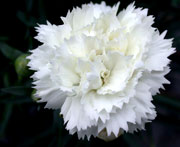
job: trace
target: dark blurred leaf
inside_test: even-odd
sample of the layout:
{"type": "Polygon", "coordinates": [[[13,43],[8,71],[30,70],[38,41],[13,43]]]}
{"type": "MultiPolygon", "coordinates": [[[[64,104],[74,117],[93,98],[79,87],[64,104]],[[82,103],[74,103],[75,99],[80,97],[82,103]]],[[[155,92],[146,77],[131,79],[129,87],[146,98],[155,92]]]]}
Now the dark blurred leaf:
{"type": "Polygon", "coordinates": [[[36,25],[37,21],[37,19],[31,16],[27,16],[24,12],[20,11],[18,11],[17,14],[17,18],[28,27],[34,27],[36,25]]]}
{"type": "Polygon", "coordinates": [[[180,31],[179,27],[180,25],[180,21],[174,21],[170,23],[168,27],[168,33],[170,36],[171,37],[175,38],[180,37],[180,31]]]}
{"type": "Polygon", "coordinates": [[[90,142],[84,140],[82,141],[83,140],[78,140],[76,146],[77,147],[90,147],[90,142]]]}
{"type": "Polygon", "coordinates": [[[28,39],[30,36],[30,29],[28,27],[25,34],[25,37],[23,38],[28,39]]]}
{"type": "Polygon", "coordinates": [[[27,12],[30,12],[32,9],[33,4],[34,0],[26,0],[26,6],[27,12]]]}
{"type": "Polygon", "coordinates": [[[3,76],[3,81],[4,87],[9,87],[10,85],[10,81],[8,72],[7,74],[6,72],[3,76]]]}
{"type": "Polygon", "coordinates": [[[33,49],[33,39],[30,34],[30,29],[27,29],[25,36],[25,40],[26,38],[28,42],[28,46],[27,49],[29,50],[33,49]]]}
{"type": "Polygon", "coordinates": [[[31,138],[22,141],[22,144],[19,144],[19,147],[31,146],[37,142],[35,141],[39,141],[41,139],[48,137],[48,136],[53,134],[54,132],[53,128],[51,127],[49,128],[48,128],[40,133],[35,135],[36,136],[29,137],[31,138]]]}
{"type": "Polygon", "coordinates": [[[173,7],[178,8],[180,7],[180,0],[172,0],[171,3],[173,7]]]}
{"type": "Polygon", "coordinates": [[[123,138],[128,145],[130,147],[139,147],[140,146],[137,141],[133,138],[133,135],[126,133],[124,135],[123,133],[123,138]]]}
{"type": "MultiPolygon", "coordinates": [[[[150,145],[151,143],[151,147],[155,147],[154,136],[153,135],[152,124],[151,123],[147,123],[146,126],[146,131],[149,143],[150,145]]],[[[141,132],[141,134],[142,134],[142,133],[141,132]]]]}
{"type": "Polygon", "coordinates": [[[175,99],[164,96],[158,95],[156,96],[154,96],[154,98],[155,102],[169,106],[176,109],[180,110],[180,101],[175,99]]]}
{"type": "Polygon", "coordinates": [[[33,103],[32,99],[29,97],[19,97],[15,96],[17,97],[6,97],[0,98],[0,103],[7,104],[18,104],[29,103],[33,103]]]}
{"type": "Polygon", "coordinates": [[[29,49],[33,49],[33,41],[32,37],[29,37],[28,48],[29,49]]]}
{"type": "Polygon", "coordinates": [[[178,51],[179,49],[180,51],[180,35],[178,38],[177,36],[174,40],[174,45],[178,51]]]}
{"type": "Polygon", "coordinates": [[[67,136],[63,136],[63,146],[68,146],[68,143],[72,140],[73,136],[71,135],[65,135],[67,136]]]}
{"type": "MultiPolygon", "coordinates": [[[[56,135],[55,138],[54,136],[52,140],[48,145],[48,147],[55,147],[56,145],[57,139],[56,135]]],[[[59,147],[61,147],[60,145],[59,147]]]]}
{"type": "Polygon", "coordinates": [[[38,0],[39,9],[38,10],[40,18],[39,24],[40,23],[45,23],[46,21],[45,7],[44,6],[43,0],[38,0]]]}
{"type": "Polygon", "coordinates": [[[62,136],[62,129],[59,129],[58,132],[57,138],[57,142],[56,146],[59,147],[63,147],[63,145],[64,139],[63,141],[64,136],[62,136]]]}
{"type": "Polygon", "coordinates": [[[27,93],[28,88],[22,86],[18,86],[16,87],[12,87],[4,88],[0,89],[1,92],[13,95],[18,96],[25,96],[27,93]]]}
{"type": "Polygon", "coordinates": [[[16,58],[22,54],[22,52],[10,46],[5,43],[0,42],[0,52],[7,58],[11,60],[15,60],[16,58]]]}
{"type": "Polygon", "coordinates": [[[53,117],[54,121],[53,120],[54,124],[54,127],[58,127],[60,129],[64,128],[63,127],[63,121],[60,115],[60,114],[59,110],[55,110],[53,113],[53,117]]]}
{"type": "Polygon", "coordinates": [[[2,136],[3,135],[5,130],[8,123],[8,121],[11,115],[13,106],[12,104],[8,104],[4,106],[6,107],[5,108],[3,114],[2,119],[0,123],[0,136],[2,136]]]}
{"type": "Polygon", "coordinates": [[[54,129],[58,131],[57,134],[58,132],[57,136],[57,140],[56,145],[57,147],[61,147],[68,146],[68,144],[72,138],[72,135],[67,135],[63,134],[63,132],[64,126],[62,116],[61,118],[59,110],[55,110],[53,113],[53,118],[54,126],[53,124],[54,129]]]}
{"type": "Polygon", "coordinates": [[[158,113],[157,116],[159,116],[155,119],[165,125],[173,127],[175,127],[175,128],[180,130],[180,124],[179,126],[180,122],[180,119],[175,117],[173,116],[175,115],[165,115],[158,113]]]}
{"type": "Polygon", "coordinates": [[[0,41],[7,41],[8,39],[8,37],[4,36],[0,36],[0,41]]]}
{"type": "Polygon", "coordinates": [[[61,117],[60,118],[60,114],[59,110],[55,110],[53,113],[53,120],[54,124],[53,125],[54,129],[58,131],[57,140],[56,145],[57,147],[61,147],[62,146],[64,141],[63,138],[62,134],[63,128],[63,121],[61,117]]]}

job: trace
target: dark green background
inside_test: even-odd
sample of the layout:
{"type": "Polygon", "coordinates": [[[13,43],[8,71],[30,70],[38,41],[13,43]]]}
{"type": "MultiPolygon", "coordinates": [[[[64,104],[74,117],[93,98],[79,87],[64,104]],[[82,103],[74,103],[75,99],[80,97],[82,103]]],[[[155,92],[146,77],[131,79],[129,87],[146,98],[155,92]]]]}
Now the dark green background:
{"type": "MultiPolygon", "coordinates": [[[[36,48],[40,43],[33,38],[37,35],[34,28],[38,24],[45,24],[47,20],[54,24],[61,24],[60,16],[65,16],[68,10],[75,6],[81,6],[81,4],[91,2],[88,0],[74,0],[70,1],[54,0],[2,0],[0,3],[0,146],[39,146],[59,147],[64,146],[116,146],[127,147],[125,146],[136,147],[180,147],[180,63],[180,0],[171,0],[167,1],[153,0],[137,0],[135,3],[137,7],[142,7],[149,8],[149,14],[154,15],[155,17],[155,23],[153,26],[158,28],[160,32],[162,32],[167,29],[168,31],[166,38],[174,38],[173,47],[177,47],[177,52],[169,57],[172,61],[170,65],[172,70],[166,77],[171,81],[171,85],[165,85],[166,91],[161,90],[161,95],[154,96],[154,102],[157,112],[157,118],[151,123],[146,125],[146,131],[140,131],[134,135],[126,134],[111,142],[107,143],[96,138],[92,138],[91,141],[83,140],[78,140],[76,135],[68,135],[68,132],[64,129],[63,120],[58,115],[58,111],[55,111],[44,109],[44,104],[38,104],[32,100],[31,95],[32,91],[31,86],[31,79],[28,77],[33,73],[23,68],[24,61],[18,61],[22,68],[17,70],[21,72],[17,75],[14,64],[18,56],[25,53],[30,49],[36,48]],[[26,75],[21,74],[26,72],[26,75]]],[[[129,0],[121,0],[120,11],[133,1],[129,0]]],[[[111,6],[119,1],[116,0],[107,0],[106,3],[111,6]]],[[[102,2],[99,0],[92,0],[92,2],[102,2]]]]}

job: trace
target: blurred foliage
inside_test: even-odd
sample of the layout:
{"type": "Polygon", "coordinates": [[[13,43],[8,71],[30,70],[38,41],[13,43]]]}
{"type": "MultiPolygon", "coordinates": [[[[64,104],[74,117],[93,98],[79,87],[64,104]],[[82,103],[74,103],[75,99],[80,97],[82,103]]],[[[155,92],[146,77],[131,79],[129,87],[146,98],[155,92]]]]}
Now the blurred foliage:
{"type": "MultiPolygon", "coordinates": [[[[168,31],[167,38],[174,38],[174,42],[173,46],[177,48],[177,52],[169,58],[172,60],[170,66],[172,70],[166,77],[171,81],[171,85],[165,85],[166,91],[161,91],[162,94],[154,97],[154,104],[156,105],[157,113],[157,118],[151,123],[146,125],[146,131],[140,131],[133,135],[128,133],[111,142],[106,143],[99,139],[93,137],[90,141],[84,140],[78,140],[77,135],[69,135],[65,128],[63,120],[59,115],[59,111],[44,109],[44,104],[37,104],[35,101],[39,98],[37,98],[31,94],[36,92],[32,88],[32,81],[29,77],[32,73],[26,66],[28,61],[25,57],[29,54],[29,50],[37,47],[40,43],[33,38],[36,34],[34,27],[38,24],[45,24],[47,20],[55,24],[61,24],[60,16],[65,16],[68,10],[73,8],[75,6],[80,6],[81,4],[90,2],[90,0],[73,0],[66,3],[56,0],[49,1],[47,0],[26,0],[12,1],[9,0],[0,2],[1,27],[0,42],[0,64],[1,68],[0,77],[0,128],[0,146],[37,146],[39,145],[52,147],[73,146],[80,147],[87,146],[111,146],[148,147],[162,146],[165,147],[176,147],[180,146],[180,92],[180,25],[180,0],[171,0],[167,1],[153,0],[137,0],[135,3],[137,7],[144,7],[149,8],[149,14],[155,16],[155,22],[154,27],[157,27],[161,32],[167,29],[168,31]]],[[[122,0],[120,7],[121,10],[135,0],[122,0]]],[[[105,1],[108,5],[112,5],[118,2],[118,0],[105,1]]],[[[100,3],[102,0],[93,0],[91,1],[100,3]]]]}
{"type": "Polygon", "coordinates": [[[10,60],[14,60],[19,56],[23,53],[22,52],[16,49],[9,46],[8,44],[0,42],[0,50],[3,55],[8,59],[10,60]]]}

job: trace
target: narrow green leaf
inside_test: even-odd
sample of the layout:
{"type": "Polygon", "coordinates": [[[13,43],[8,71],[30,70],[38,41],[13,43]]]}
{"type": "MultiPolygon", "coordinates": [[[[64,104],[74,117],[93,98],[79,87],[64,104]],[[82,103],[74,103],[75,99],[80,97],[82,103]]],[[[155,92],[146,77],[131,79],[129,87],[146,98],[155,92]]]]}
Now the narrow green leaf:
{"type": "Polygon", "coordinates": [[[176,50],[180,50],[180,35],[178,38],[177,36],[174,40],[174,46],[178,49],[176,50]]]}
{"type": "Polygon", "coordinates": [[[24,39],[27,40],[28,40],[28,39],[30,36],[30,29],[27,27],[25,34],[25,35],[24,39]]]}
{"type": "Polygon", "coordinates": [[[4,88],[0,89],[1,92],[13,95],[18,96],[25,96],[27,93],[28,88],[21,86],[15,86],[17,87],[12,87],[4,88]]]}
{"type": "Polygon", "coordinates": [[[29,97],[23,97],[13,96],[15,97],[11,96],[13,97],[6,97],[0,98],[0,103],[5,104],[18,104],[29,103],[33,103],[32,99],[29,97]]]}
{"type": "Polygon", "coordinates": [[[156,96],[154,96],[154,98],[155,102],[163,104],[177,109],[180,110],[180,101],[175,99],[164,96],[158,95],[156,96]]]}
{"type": "Polygon", "coordinates": [[[26,0],[26,8],[27,12],[30,12],[32,9],[33,4],[34,0],[26,0]]]}
{"type": "Polygon", "coordinates": [[[68,146],[68,143],[72,140],[73,136],[71,135],[65,135],[67,136],[63,136],[63,147],[66,146],[68,146]]]}
{"type": "Polygon", "coordinates": [[[28,27],[34,27],[36,25],[37,21],[37,19],[31,16],[26,16],[28,15],[21,11],[18,11],[16,15],[18,19],[28,27]]]}
{"type": "Polygon", "coordinates": [[[21,145],[20,143],[19,146],[23,146],[21,147],[27,146],[31,146],[35,144],[36,142],[37,141],[41,139],[43,139],[49,136],[50,134],[51,136],[54,132],[53,128],[51,127],[49,128],[48,128],[42,132],[34,136],[30,137],[29,138],[29,139],[24,140],[21,145]]]}
{"type": "Polygon", "coordinates": [[[6,36],[0,36],[0,41],[7,41],[8,39],[8,37],[6,36]]]}
{"type": "Polygon", "coordinates": [[[63,147],[64,138],[63,140],[64,136],[62,134],[62,129],[59,129],[58,132],[57,138],[57,142],[56,146],[59,147],[63,147]]]}
{"type": "MultiPolygon", "coordinates": [[[[158,113],[157,115],[158,117],[156,119],[158,122],[164,125],[168,125],[166,126],[170,127],[180,130],[180,124],[179,126],[180,122],[180,119],[178,117],[176,119],[175,115],[169,115],[158,113]]],[[[180,114],[178,112],[177,116],[180,114]]]]}
{"type": "Polygon", "coordinates": [[[46,18],[45,7],[43,1],[44,0],[38,0],[39,9],[38,10],[40,18],[39,21],[41,23],[45,23],[46,22],[46,18]]]}
{"type": "Polygon", "coordinates": [[[0,42],[0,52],[7,58],[11,60],[15,60],[16,58],[22,54],[22,52],[10,46],[5,43],[0,42]]]}
{"type": "Polygon", "coordinates": [[[90,147],[90,142],[89,142],[86,140],[78,140],[76,146],[74,147],[90,147]]]}
{"type": "Polygon", "coordinates": [[[63,127],[63,121],[60,115],[60,114],[59,110],[55,110],[53,113],[53,117],[54,127],[59,127],[57,128],[62,129],[63,127]]]}
{"type": "Polygon", "coordinates": [[[180,7],[180,0],[172,0],[171,3],[173,7],[178,8],[180,7]]]}
{"type": "Polygon", "coordinates": [[[33,41],[32,37],[27,38],[29,39],[28,44],[28,49],[33,49],[33,41]]]}
{"type": "MultiPolygon", "coordinates": [[[[50,143],[49,142],[48,147],[55,147],[56,145],[57,140],[57,136],[54,136],[50,143]]],[[[62,146],[57,146],[60,147],[62,146]]]]}
{"type": "Polygon", "coordinates": [[[123,134],[123,138],[128,145],[130,147],[139,147],[140,146],[137,141],[133,138],[133,136],[127,133],[125,134],[123,134]]]}
{"type": "Polygon", "coordinates": [[[3,113],[2,120],[0,123],[0,137],[3,136],[7,125],[12,112],[13,105],[12,104],[9,104],[5,105],[5,108],[3,113]]]}
{"type": "Polygon", "coordinates": [[[10,75],[7,73],[8,72],[4,73],[3,77],[3,81],[4,87],[9,87],[10,85],[10,77],[9,79],[10,75]]]}
{"type": "MultiPolygon", "coordinates": [[[[149,140],[148,140],[151,147],[155,147],[155,144],[153,134],[152,124],[151,123],[147,123],[146,126],[146,133],[149,140]]],[[[141,132],[141,137],[143,135],[141,132]]]]}

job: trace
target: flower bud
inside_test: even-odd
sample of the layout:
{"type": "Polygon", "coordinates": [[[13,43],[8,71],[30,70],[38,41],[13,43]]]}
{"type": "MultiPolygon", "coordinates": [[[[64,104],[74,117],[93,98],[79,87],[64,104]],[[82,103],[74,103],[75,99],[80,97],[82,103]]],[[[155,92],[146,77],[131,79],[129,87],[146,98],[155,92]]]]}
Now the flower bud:
{"type": "Polygon", "coordinates": [[[29,60],[25,58],[29,55],[27,54],[22,54],[24,55],[20,55],[15,61],[15,69],[18,76],[18,80],[19,78],[20,80],[29,75],[30,71],[28,69],[27,65],[29,61],[29,60]]]}

